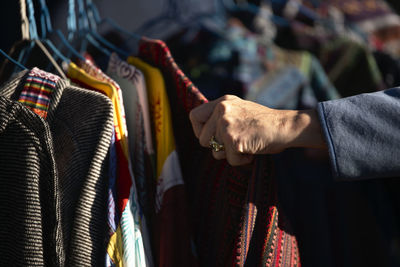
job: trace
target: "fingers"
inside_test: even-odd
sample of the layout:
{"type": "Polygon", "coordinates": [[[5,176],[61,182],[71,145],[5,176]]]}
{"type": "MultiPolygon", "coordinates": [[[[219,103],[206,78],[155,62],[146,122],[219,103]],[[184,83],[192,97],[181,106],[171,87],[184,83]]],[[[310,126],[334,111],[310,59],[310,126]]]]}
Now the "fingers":
{"type": "Polygon", "coordinates": [[[212,151],[213,157],[218,160],[226,159],[226,152],[224,151],[217,151],[219,152],[212,151]]]}
{"type": "Polygon", "coordinates": [[[213,112],[213,113],[211,116],[204,125],[202,129],[199,137],[199,141],[201,145],[205,147],[209,147],[209,143],[211,139],[212,136],[216,134],[218,116],[217,112],[213,112]]]}
{"type": "MultiPolygon", "coordinates": [[[[253,155],[245,154],[239,152],[236,147],[232,140],[227,133],[225,128],[224,132],[221,132],[221,127],[217,127],[216,138],[216,139],[219,143],[224,144],[225,149],[226,150],[217,152],[213,151],[213,155],[215,159],[219,160],[223,159],[227,159],[228,163],[233,166],[237,166],[244,165],[248,164],[252,162],[254,157],[253,155]]],[[[218,126],[221,126],[221,123],[218,123],[218,126]]]]}
{"type": "MultiPolygon", "coordinates": [[[[215,159],[219,160],[226,159],[226,154],[225,150],[219,151],[217,152],[213,150],[212,153],[215,159]]],[[[222,138],[221,139],[221,135],[219,133],[219,129],[221,128],[217,128],[217,130],[215,134],[215,138],[217,142],[224,145],[225,148],[225,145],[222,138]]]]}
{"type": "Polygon", "coordinates": [[[227,133],[229,126],[223,121],[224,114],[231,113],[232,101],[238,99],[237,97],[228,95],[202,105],[194,109],[190,113],[190,118],[194,132],[200,143],[204,147],[210,147],[211,136],[215,136],[217,142],[225,145],[225,151],[212,151],[214,158],[218,160],[227,159],[228,163],[233,166],[245,165],[251,163],[253,159],[253,155],[240,153],[237,148],[238,146],[234,144],[232,140],[227,133]]]}
{"type": "Polygon", "coordinates": [[[228,150],[216,152],[214,150],[212,153],[214,158],[218,160],[227,159],[228,163],[233,166],[238,166],[250,164],[253,160],[255,156],[248,154],[244,154],[236,152],[234,152],[228,148],[228,150]]]}
{"type": "Polygon", "coordinates": [[[217,100],[214,100],[199,106],[192,110],[189,115],[190,120],[196,137],[199,138],[203,127],[204,127],[204,125],[208,120],[212,114],[214,110],[216,104],[218,103],[217,100]]]}
{"type": "Polygon", "coordinates": [[[226,95],[217,99],[201,105],[192,110],[189,115],[190,120],[196,137],[199,138],[203,127],[204,127],[204,125],[208,120],[214,111],[216,105],[222,101],[227,100],[237,99],[237,97],[235,96],[230,95],[226,95]]]}
{"type": "Polygon", "coordinates": [[[217,160],[227,159],[228,163],[232,166],[238,166],[250,164],[253,160],[255,156],[248,154],[237,153],[229,151],[221,151],[217,152],[213,151],[212,153],[214,158],[217,160]]]}
{"type": "Polygon", "coordinates": [[[245,165],[251,163],[254,157],[253,155],[248,154],[244,154],[239,152],[235,150],[232,144],[226,145],[225,146],[225,148],[226,158],[229,164],[233,166],[238,166],[245,165]]]}

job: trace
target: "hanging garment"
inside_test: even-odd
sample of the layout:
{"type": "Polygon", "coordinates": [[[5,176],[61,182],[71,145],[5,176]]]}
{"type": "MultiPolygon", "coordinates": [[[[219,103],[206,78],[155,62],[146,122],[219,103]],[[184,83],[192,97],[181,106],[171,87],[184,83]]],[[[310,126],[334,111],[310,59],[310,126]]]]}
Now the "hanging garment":
{"type": "MultiPolygon", "coordinates": [[[[298,68],[304,76],[308,78],[311,89],[312,91],[308,94],[313,94],[315,98],[319,101],[329,100],[334,99],[338,99],[340,96],[336,89],[332,84],[317,58],[308,52],[302,51],[303,52],[286,50],[278,47],[279,46],[271,46],[272,51],[271,51],[273,59],[271,60],[266,60],[266,64],[274,65],[273,69],[280,69],[289,67],[294,66],[298,68]]],[[[318,103],[314,103],[315,105],[318,103]]]]}
{"type": "MultiPolygon", "coordinates": [[[[110,147],[109,165],[110,164],[108,173],[109,177],[108,182],[108,198],[107,202],[108,206],[107,213],[108,230],[107,243],[117,231],[118,226],[120,221],[120,217],[118,213],[116,205],[117,199],[117,185],[116,187],[118,173],[117,168],[118,165],[117,160],[117,155],[115,135],[115,130],[113,127],[112,137],[110,147]]],[[[113,262],[109,254],[110,253],[106,253],[106,262],[105,266],[109,267],[113,266],[113,262]]]]}
{"type": "Polygon", "coordinates": [[[220,40],[221,36],[205,29],[201,29],[194,34],[190,28],[170,37],[167,41],[168,46],[174,55],[174,58],[182,70],[200,90],[205,97],[210,100],[214,100],[223,95],[228,94],[236,95],[242,97],[245,90],[245,86],[235,75],[234,70],[238,68],[239,61],[237,52],[233,52],[231,57],[226,60],[212,61],[210,52],[220,40]]]}
{"type": "Polygon", "coordinates": [[[154,213],[155,178],[155,165],[153,161],[154,154],[150,124],[147,94],[143,75],[138,69],[119,59],[116,54],[112,54],[108,66],[107,74],[117,82],[120,86],[126,105],[126,113],[130,151],[137,190],[138,201],[140,206],[140,209],[144,214],[146,221],[140,221],[143,232],[143,240],[147,258],[148,257],[150,266],[154,266],[152,254],[151,232],[144,229],[153,229],[154,213]],[[146,226],[142,225],[147,222],[146,226]]]}
{"type": "Polygon", "coordinates": [[[333,5],[343,12],[346,18],[346,22],[354,25],[367,35],[371,46],[378,50],[382,50],[395,56],[398,56],[400,51],[399,43],[400,39],[399,31],[400,27],[400,18],[385,1],[380,0],[356,1],[330,0],[325,4],[333,5]]]}
{"type": "Polygon", "coordinates": [[[106,182],[108,162],[108,149],[110,144],[112,129],[112,121],[111,104],[108,99],[97,93],[86,91],[69,85],[68,81],[63,80],[56,76],[33,68],[25,82],[20,74],[6,87],[1,90],[1,94],[10,98],[19,99],[21,103],[27,105],[44,118],[50,129],[51,137],[53,141],[55,162],[59,177],[59,186],[60,204],[57,208],[61,211],[62,240],[59,240],[65,248],[65,265],[71,265],[92,266],[104,261],[104,253],[106,242],[106,182]],[[48,91],[52,93],[46,98],[44,93],[48,91]],[[43,110],[43,103],[47,108],[43,110]]]}
{"type": "MultiPolygon", "coordinates": [[[[22,40],[15,43],[8,53],[11,57],[17,59],[17,61],[22,62],[24,66],[30,68],[37,67],[41,69],[45,69],[50,66],[54,67],[57,74],[63,78],[67,78],[61,68],[42,42],[39,40],[22,40]]],[[[12,74],[18,70],[14,64],[8,60],[5,60],[2,64],[0,68],[1,77],[0,78],[0,84],[2,84],[6,81],[11,78],[12,74]]]]}
{"type": "Polygon", "coordinates": [[[164,79],[160,71],[139,59],[134,57],[129,57],[128,62],[142,71],[145,77],[149,98],[153,125],[156,137],[157,171],[157,183],[155,205],[156,213],[154,237],[155,235],[156,256],[159,266],[194,266],[195,263],[191,252],[190,231],[188,224],[187,209],[185,203],[181,201],[185,199],[184,183],[182,178],[180,162],[175,147],[175,143],[169,100],[165,88],[164,79]]]}
{"type": "MultiPolygon", "coordinates": [[[[59,207],[60,203],[58,176],[55,164],[53,146],[49,127],[44,121],[17,102],[0,95],[0,184],[0,196],[0,233],[2,237],[0,248],[0,266],[64,266],[65,254],[62,238],[60,211],[59,207]]],[[[3,86],[12,86],[12,83],[3,86]]]]}
{"type": "Polygon", "coordinates": [[[180,200],[187,202],[189,207],[190,221],[193,225],[193,231],[194,241],[193,248],[199,260],[200,266],[224,266],[243,265],[254,266],[260,265],[267,266],[300,266],[300,261],[295,237],[290,234],[290,228],[284,221],[283,215],[278,213],[278,206],[274,184],[272,169],[267,156],[259,156],[254,165],[239,167],[232,167],[225,161],[218,161],[213,158],[209,149],[201,148],[193,133],[188,114],[191,109],[207,101],[198,90],[176,65],[166,45],[161,41],[142,39],[139,48],[139,57],[163,70],[166,80],[168,96],[171,102],[174,129],[180,129],[174,132],[177,143],[177,147],[186,189],[188,190],[187,197],[180,200]]]}
{"type": "MultiPolygon", "coordinates": [[[[82,69],[73,63],[70,63],[68,67],[68,71],[67,75],[72,81],[86,88],[101,92],[108,96],[114,105],[113,110],[114,125],[116,136],[118,158],[119,162],[123,160],[123,167],[124,173],[120,173],[123,171],[119,169],[118,182],[120,185],[123,181],[126,186],[118,185],[118,209],[120,214],[121,214],[128,200],[129,196],[129,190],[131,182],[128,165],[124,152],[125,151],[124,147],[126,147],[126,139],[123,128],[121,124],[122,119],[119,100],[118,95],[115,91],[113,86],[105,82],[96,79],[90,76],[82,69]],[[123,179],[119,177],[125,175],[123,179]]],[[[118,164],[122,165],[122,163],[118,164]]]]}
{"type": "MultiPolygon", "coordinates": [[[[126,105],[126,118],[129,135],[130,156],[131,156],[136,185],[138,189],[138,200],[148,224],[148,229],[153,229],[155,212],[154,205],[156,185],[155,174],[156,170],[155,165],[153,142],[147,94],[146,87],[143,74],[138,69],[124,61],[120,60],[118,56],[113,53],[110,58],[107,74],[120,85],[126,105]]],[[[152,255],[152,246],[150,240],[154,240],[151,236],[151,232],[149,232],[149,236],[144,239],[144,244],[147,255],[152,255]]],[[[152,256],[148,257],[152,260],[152,256]]],[[[151,262],[150,265],[155,265],[151,262]]]]}
{"type": "Polygon", "coordinates": [[[295,51],[284,49],[272,44],[270,40],[266,40],[260,35],[252,33],[245,28],[245,26],[236,21],[227,27],[225,39],[221,39],[210,52],[210,59],[214,62],[227,61],[231,57],[237,54],[239,59],[239,63],[237,67],[233,69],[234,76],[239,80],[244,83],[247,89],[245,95],[248,91],[252,91],[252,86],[268,72],[273,71],[273,72],[280,71],[287,68],[296,67],[307,79],[310,86],[303,89],[306,100],[306,107],[312,107],[316,106],[317,102],[329,99],[338,99],[339,95],[335,88],[330,82],[325,72],[316,58],[308,52],[304,51],[295,51]]]}
{"type": "MultiPolygon", "coordinates": [[[[121,140],[121,130],[118,115],[116,108],[118,99],[113,92],[113,87],[109,84],[96,80],[88,75],[81,69],[73,63],[69,63],[67,75],[74,82],[81,85],[84,88],[89,88],[103,92],[110,98],[113,103],[113,123],[115,140],[111,143],[110,150],[115,152],[116,154],[111,155],[110,159],[111,165],[108,190],[109,197],[108,204],[112,204],[108,208],[108,217],[112,217],[109,223],[116,222],[116,229],[108,228],[110,235],[107,240],[108,246],[109,248],[111,239],[116,240],[110,244],[113,244],[112,249],[107,249],[106,266],[108,266],[113,262],[121,265],[123,261],[123,249],[121,231],[119,224],[122,213],[121,208],[128,200],[121,197],[121,193],[118,189],[122,181],[127,181],[129,187],[130,177],[126,177],[126,171],[122,173],[119,167],[120,161],[118,161],[120,157],[123,158],[121,144],[116,142],[121,140]],[[116,165],[116,183],[112,182],[114,178],[113,167],[114,162],[116,165]],[[121,178],[122,174],[125,174],[125,178],[121,178]],[[116,201],[116,208],[112,203],[116,201]],[[117,234],[120,238],[116,239],[117,234]],[[111,215],[116,212],[116,215],[111,215]],[[117,198],[113,199],[115,195],[117,198]]],[[[126,170],[126,164],[124,164],[123,170],[126,170]]],[[[125,197],[127,194],[125,191],[125,197]]]]}
{"type": "Polygon", "coordinates": [[[345,97],[367,92],[375,92],[384,88],[384,82],[376,61],[369,48],[363,43],[355,41],[349,38],[330,34],[328,38],[323,37],[321,33],[309,28],[305,29],[304,26],[296,24],[291,33],[283,32],[284,37],[288,35],[293,35],[293,39],[280,38],[279,45],[283,47],[294,46],[293,48],[306,50],[311,52],[316,56],[327,75],[329,79],[342,97],[345,97]]]}
{"type": "Polygon", "coordinates": [[[94,65],[90,65],[86,63],[85,68],[92,74],[101,78],[94,78],[73,63],[69,63],[67,75],[75,82],[82,84],[86,88],[96,90],[106,94],[112,101],[114,105],[114,127],[116,134],[116,144],[118,169],[117,184],[117,204],[120,221],[116,231],[109,240],[107,251],[114,264],[121,266],[126,262],[134,264],[134,266],[146,266],[146,256],[143,245],[143,240],[141,228],[139,220],[143,220],[143,226],[146,225],[145,219],[141,214],[140,208],[137,202],[137,192],[133,177],[129,155],[129,150],[127,138],[128,134],[126,128],[124,113],[120,100],[121,94],[108,78],[101,77],[106,74],[100,73],[100,69],[95,69],[94,65]],[[137,208],[131,211],[132,205],[137,208]]]}
{"type": "MultiPolygon", "coordinates": [[[[147,91],[143,73],[131,65],[124,61],[120,60],[116,54],[112,54],[109,63],[107,72],[111,74],[110,76],[116,77],[116,79],[120,79],[123,83],[130,87],[134,86],[134,90],[122,90],[123,94],[132,99],[139,104],[142,111],[143,120],[144,124],[145,140],[146,144],[145,148],[148,153],[152,155],[154,152],[153,137],[151,129],[151,125],[149,109],[149,105],[147,91]]],[[[136,127],[131,126],[133,132],[136,132],[136,127]]],[[[132,123],[132,120],[127,122],[128,126],[132,123]]],[[[126,108],[130,108],[129,104],[126,108]]]]}

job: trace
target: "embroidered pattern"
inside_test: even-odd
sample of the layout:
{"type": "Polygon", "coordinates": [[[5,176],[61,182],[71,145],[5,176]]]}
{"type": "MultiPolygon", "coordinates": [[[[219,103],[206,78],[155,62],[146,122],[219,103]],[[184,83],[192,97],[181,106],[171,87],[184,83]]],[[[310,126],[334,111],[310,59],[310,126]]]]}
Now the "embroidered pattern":
{"type": "Polygon", "coordinates": [[[136,68],[124,61],[120,60],[118,56],[114,52],[110,57],[108,68],[109,71],[115,73],[120,77],[128,80],[134,84],[139,83],[140,76],[140,72],[136,68]]]}

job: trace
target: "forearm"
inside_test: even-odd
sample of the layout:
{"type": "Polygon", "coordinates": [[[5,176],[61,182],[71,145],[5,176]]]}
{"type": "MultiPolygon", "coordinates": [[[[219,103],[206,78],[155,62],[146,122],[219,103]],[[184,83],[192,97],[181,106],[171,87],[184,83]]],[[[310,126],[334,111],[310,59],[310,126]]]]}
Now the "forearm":
{"type": "Polygon", "coordinates": [[[282,111],[283,115],[282,131],[285,137],[286,148],[298,147],[311,148],[316,148],[327,149],[326,141],[325,140],[319,119],[318,114],[316,110],[286,110],[282,111]]]}

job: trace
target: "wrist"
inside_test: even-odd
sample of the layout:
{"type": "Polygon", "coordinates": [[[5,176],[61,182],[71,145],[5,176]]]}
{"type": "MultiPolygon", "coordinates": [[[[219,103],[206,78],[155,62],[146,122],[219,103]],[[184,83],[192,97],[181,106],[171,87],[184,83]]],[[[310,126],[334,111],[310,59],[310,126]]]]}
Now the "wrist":
{"type": "Polygon", "coordinates": [[[316,110],[297,110],[295,111],[287,111],[287,118],[288,126],[286,127],[287,135],[287,148],[292,147],[315,148],[327,148],[322,132],[321,127],[316,110]]]}

